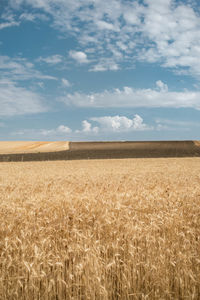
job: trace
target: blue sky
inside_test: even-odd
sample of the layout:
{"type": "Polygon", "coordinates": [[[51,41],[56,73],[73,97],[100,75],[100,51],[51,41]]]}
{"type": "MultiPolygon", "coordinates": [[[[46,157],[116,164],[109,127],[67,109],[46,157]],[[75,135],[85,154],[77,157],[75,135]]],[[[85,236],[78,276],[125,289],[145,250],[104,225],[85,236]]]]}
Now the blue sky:
{"type": "Polygon", "coordinates": [[[179,1],[171,0],[60,0],[0,0],[0,140],[167,140],[200,139],[200,3],[196,0],[179,1]]]}

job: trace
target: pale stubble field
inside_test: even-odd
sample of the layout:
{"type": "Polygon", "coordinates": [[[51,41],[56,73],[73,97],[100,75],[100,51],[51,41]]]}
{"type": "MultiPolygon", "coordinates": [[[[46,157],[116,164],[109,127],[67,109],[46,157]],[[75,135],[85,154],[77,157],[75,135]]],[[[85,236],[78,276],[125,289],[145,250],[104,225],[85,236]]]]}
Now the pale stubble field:
{"type": "Polygon", "coordinates": [[[200,299],[200,158],[168,158],[166,159],[140,159],[36,162],[0,163],[0,299],[139,299],[200,299]]]}

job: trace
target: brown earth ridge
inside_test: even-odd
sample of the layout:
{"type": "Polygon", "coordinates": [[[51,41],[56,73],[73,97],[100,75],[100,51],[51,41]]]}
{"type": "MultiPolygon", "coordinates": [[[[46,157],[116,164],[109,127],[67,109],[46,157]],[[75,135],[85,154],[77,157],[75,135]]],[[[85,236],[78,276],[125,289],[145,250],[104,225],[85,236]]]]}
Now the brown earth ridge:
{"type": "Polygon", "coordinates": [[[8,162],[9,161],[33,161],[56,160],[71,160],[94,159],[105,159],[128,158],[134,158],[179,157],[200,157],[200,141],[140,141],[142,142],[134,141],[98,142],[69,142],[65,141],[53,142],[24,142],[20,141],[14,142],[6,142],[2,141],[0,144],[0,161],[8,162]]]}

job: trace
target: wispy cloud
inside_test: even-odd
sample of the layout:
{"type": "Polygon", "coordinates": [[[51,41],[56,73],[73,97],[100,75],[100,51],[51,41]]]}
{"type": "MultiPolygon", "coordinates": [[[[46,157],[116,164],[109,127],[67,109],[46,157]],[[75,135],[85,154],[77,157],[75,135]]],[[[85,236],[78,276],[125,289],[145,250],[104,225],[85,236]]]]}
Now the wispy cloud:
{"type": "Polygon", "coordinates": [[[40,57],[36,60],[39,62],[44,62],[48,64],[53,65],[61,63],[63,61],[63,57],[61,55],[55,54],[57,55],[53,55],[46,57],[40,57]]]}
{"type": "Polygon", "coordinates": [[[40,79],[47,80],[55,80],[57,79],[53,76],[47,75],[42,73],[36,69],[33,63],[28,61],[27,59],[19,57],[17,58],[12,58],[8,56],[0,56],[0,68],[1,72],[0,74],[0,78],[8,78],[11,80],[17,80],[15,81],[24,80],[40,79]]]}
{"type": "Polygon", "coordinates": [[[20,22],[13,21],[11,22],[6,22],[0,23],[0,30],[10,27],[19,26],[20,24],[20,22]]]}
{"type": "Polygon", "coordinates": [[[115,71],[119,70],[119,65],[112,59],[101,59],[98,63],[91,68],[90,71],[95,72],[101,72],[110,70],[111,71],[115,71]]]}
{"type": "Polygon", "coordinates": [[[15,14],[14,14],[8,10],[4,12],[0,15],[2,21],[4,22],[0,23],[0,30],[11,27],[19,26],[21,22],[19,21],[21,20],[17,20],[15,14]]]}
{"type": "Polygon", "coordinates": [[[162,118],[156,118],[155,122],[158,124],[175,128],[179,127],[183,128],[196,127],[200,128],[200,122],[196,121],[177,120],[166,119],[162,118]]]}
{"type": "Polygon", "coordinates": [[[0,80],[0,116],[11,116],[27,114],[31,114],[43,112],[47,111],[47,109],[43,104],[43,99],[40,95],[29,90],[23,87],[21,87],[17,85],[13,82],[8,80],[0,80]]]}
{"type": "Polygon", "coordinates": [[[21,21],[25,21],[34,22],[38,20],[43,21],[49,21],[49,17],[47,15],[39,13],[35,13],[26,12],[22,13],[19,17],[19,18],[21,21]]]}
{"type": "Polygon", "coordinates": [[[57,128],[53,129],[38,129],[40,130],[32,129],[23,129],[16,131],[12,132],[12,135],[20,136],[24,136],[26,137],[30,135],[34,137],[35,138],[42,138],[54,137],[52,138],[58,137],[56,138],[62,137],[60,138],[64,137],[72,132],[70,128],[64,125],[59,125],[57,128]]]}
{"type": "Polygon", "coordinates": [[[187,108],[191,108],[200,109],[200,92],[195,92],[186,90],[182,92],[177,92],[169,91],[166,84],[159,80],[156,83],[156,89],[135,89],[131,87],[124,87],[121,91],[119,88],[110,91],[106,90],[100,93],[93,93],[87,94],[76,92],[73,94],[68,94],[65,96],[58,99],[63,102],[67,105],[73,105],[79,107],[151,107],[163,107],[180,108],[182,107],[187,108]]]}
{"type": "Polygon", "coordinates": [[[27,59],[19,57],[17,58],[11,58],[7,56],[0,56],[0,116],[12,116],[37,113],[44,112],[48,110],[47,105],[42,104],[47,101],[38,92],[31,89],[32,84],[30,83],[35,82],[37,87],[44,88],[44,80],[58,80],[53,76],[44,74],[35,68],[34,64],[28,61],[27,59]]]}

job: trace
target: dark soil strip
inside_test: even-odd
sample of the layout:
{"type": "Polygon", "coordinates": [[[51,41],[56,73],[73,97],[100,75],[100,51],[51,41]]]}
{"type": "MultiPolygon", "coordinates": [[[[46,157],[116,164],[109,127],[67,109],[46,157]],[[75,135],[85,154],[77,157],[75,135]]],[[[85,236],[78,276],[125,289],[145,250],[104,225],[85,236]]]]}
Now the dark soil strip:
{"type": "Polygon", "coordinates": [[[200,147],[196,146],[193,141],[177,141],[171,142],[139,142],[115,143],[101,143],[100,148],[97,143],[82,143],[81,146],[80,143],[75,143],[74,148],[72,142],[71,145],[70,150],[65,151],[51,152],[30,153],[14,154],[0,154],[0,162],[19,161],[35,161],[58,160],[72,160],[95,159],[107,159],[140,158],[156,158],[179,157],[200,157],[200,147]]]}

